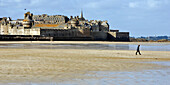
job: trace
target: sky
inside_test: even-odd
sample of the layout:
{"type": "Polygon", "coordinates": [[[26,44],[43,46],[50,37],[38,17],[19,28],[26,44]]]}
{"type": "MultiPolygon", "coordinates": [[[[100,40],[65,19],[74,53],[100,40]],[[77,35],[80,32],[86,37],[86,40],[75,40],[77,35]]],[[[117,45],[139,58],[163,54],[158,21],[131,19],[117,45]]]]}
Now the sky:
{"type": "Polygon", "coordinates": [[[23,19],[24,15],[25,12],[29,11],[35,15],[41,14],[56,15],[75,16],[80,15],[81,10],[83,10],[84,16],[86,19],[91,20],[107,20],[110,26],[110,29],[114,29],[117,30],[117,29],[123,32],[130,32],[130,36],[138,37],[139,36],[155,36],[166,35],[170,36],[170,0],[0,0],[0,17],[10,17],[14,20],[17,19],[23,19]],[[24,10],[26,7],[26,11],[24,10]]]}

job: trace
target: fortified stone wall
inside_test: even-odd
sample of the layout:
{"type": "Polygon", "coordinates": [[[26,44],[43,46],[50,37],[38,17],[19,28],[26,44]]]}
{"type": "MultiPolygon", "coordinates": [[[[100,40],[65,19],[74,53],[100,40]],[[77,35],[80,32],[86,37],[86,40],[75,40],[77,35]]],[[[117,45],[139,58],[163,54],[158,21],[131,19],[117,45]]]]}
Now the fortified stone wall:
{"type": "Polygon", "coordinates": [[[9,31],[8,35],[39,35],[40,37],[40,28],[35,28],[25,29],[21,27],[17,28],[18,27],[13,27],[15,28],[9,29],[9,31]]]}
{"type": "Polygon", "coordinates": [[[122,41],[129,41],[129,32],[108,32],[108,40],[122,41]]]}
{"type": "Polygon", "coordinates": [[[41,31],[40,35],[42,36],[55,37],[64,37],[62,38],[67,37],[90,37],[90,31],[89,30],[79,29],[72,29],[68,30],[54,29],[41,29],[40,33],[41,31]]]}
{"type": "Polygon", "coordinates": [[[9,25],[1,25],[0,28],[1,26],[0,34],[3,35],[40,35],[40,28],[36,28],[24,29],[25,28],[20,26],[16,27],[12,27],[9,25]]]}
{"type": "Polygon", "coordinates": [[[2,25],[1,23],[1,35],[8,35],[8,25],[2,25]]]}
{"type": "Polygon", "coordinates": [[[39,35],[40,37],[40,28],[32,28],[30,29],[24,29],[24,34],[27,35],[39,35]]]}
{"type": "Polygon", "coordinates": [[[115,40],[116,40],[116,32],[108,32],[108,37],[107,35],[108,40],[112,41],[115,40]]]}
{"type": "Polygon", "coordinates": [[[91,36],[93,37],[93,40],[107,40],[107,32],[91,32],[91,36]]]}

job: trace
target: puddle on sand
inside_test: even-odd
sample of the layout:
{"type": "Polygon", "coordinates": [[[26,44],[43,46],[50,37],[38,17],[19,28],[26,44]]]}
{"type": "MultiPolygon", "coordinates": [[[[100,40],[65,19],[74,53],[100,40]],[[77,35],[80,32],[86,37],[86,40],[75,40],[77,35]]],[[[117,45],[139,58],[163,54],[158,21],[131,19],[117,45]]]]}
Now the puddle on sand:
{"type": "MultiPolygon", "coordinates": [[[[64,82],[56,84],[57,85],[169,85],[170,83],[169,78],[170,80],[170,68],[165,69],[149,70],[145,70],[137,72],[118,72],[96,71],[95,73],[95,71],[85,75],[93,78],[90,79],[75,79],[71,81],[67,82],[64,82]]],[[[168,61],[162,61],[160,62],[143,62],[146,63],[150,63],[157,64],[161,65],[170,66],[170,62],[168,61]]]]}
{"type": "Polygon", "coordinates": [[[170,80],[169,82],[170,76],[170,69],[168,70],[150,70],[139,72],[93,72],[93,75],[89,75],[87,74],[88,76],[92,76],[97,78],[87,79],[75,79],[69,82],[65,82],[56,84],[57,85],[166,85],[170,84],[170,80]]]}
{"type": "MultiPolygon", "coordinates": [[[[169,78],[170,80],[170,68],[165,68],[167,69],[148,70],[144,70],[135,72],[119,72],[101,71],[92,71],[87,74],[84,75],[89,77],[90,78],[78,79],[73,79],[69,81],[59,82],[53,82],[39,83],[34,83],[30,82],[19,84],[21,83],[16,83],[0,84],[1,85],[169,85],[170,83],[169,78]]],[[[145,63],[150,63],[162,65],[170,66],[170,62],[164,62],[160,61],[162,62],[147,62],[145,63]]]]}
{"type": "Polygon", "coordinates": [[[168,66],[170,66],[170,61],[161,61],[157,62],[142,62],[145,63],[149,63],[161,65],[168,66]]]}

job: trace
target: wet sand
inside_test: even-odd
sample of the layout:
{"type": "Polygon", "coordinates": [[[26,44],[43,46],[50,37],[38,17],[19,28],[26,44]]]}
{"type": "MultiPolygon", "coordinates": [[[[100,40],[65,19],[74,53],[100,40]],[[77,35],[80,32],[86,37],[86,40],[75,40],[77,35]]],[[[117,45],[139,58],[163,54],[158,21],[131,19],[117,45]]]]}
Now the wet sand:
{"type": "Polygon", "coordinates": [[[98,77],[96,76],[89,76],[85,75],[90,73],[89,72],[99,71],[120,72],[128,72],[126,71],[135,72],[140,72],[144,70],[168,69],[170,66],[166,66],[158,64],[150,63],[143,63],[145,62],[170,61],[170,51],[141,51],[142,55],[135,55],[135,51],[125,50],[114,50],[82,49],[29,49],[12,49],[8,48],[10,49],[0,49],[0,82],[3,84],[14,83],[18,83],[20,84],[26,82],[40,82],[38,83],[47,82],[61,82],[70,81],[73,79],[98,79],[98,77]]]}
{"type": "Polygon", "coordinates": [[[170,44],[170,42],[115,42],[101,41],[0,41],[0,44],[5,44],[18,43],[16,44],[23,43],[39,43],[37,44],[44,43],[59,43],[63,44],[61,43],[66,44],[137,44],[135,45],[141,44],[139,45],[146,44],[153,44],[157,43],[170,44]]]}

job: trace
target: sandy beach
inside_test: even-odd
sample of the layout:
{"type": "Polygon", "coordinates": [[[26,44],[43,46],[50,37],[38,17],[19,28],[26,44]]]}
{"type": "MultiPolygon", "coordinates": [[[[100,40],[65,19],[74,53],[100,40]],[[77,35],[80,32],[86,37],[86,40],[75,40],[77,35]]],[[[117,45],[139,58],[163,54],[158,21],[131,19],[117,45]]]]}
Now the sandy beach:
{"type": "MultiPolygon", "coordinates": [[[[144,70],[150,70],[159,69],[170,68],[170,66],[167,66],[150,63],[143,63],[143,62],[170,61],[170,51],[141,51],[142,55],[135,55],[135,51],[133,50],[114,50],[86,49],[22,49],[16,48],[18,49],[5,48],[7,49],[0,49],[0,81],[2,84],[6,84],[10,82],[21,82],[19,83],[26,82],[48,82],[53,81],[58,82],[69,81],[73,79],[88,79],[92,77],[87,76],[83,75],[91,71],[111,71],[115,72],[120,71],[127,71],[136,72],[144,70]]],[[[119,42],[75,42],[73,41],[69,42],[60,41],[56,42],[52,42],[53,43],[98,43],[102,44],[102,43],[106,44],[121,43],[119,42]]],[[[0,44],[19,43],[29,43],[30,41],[28,42],[0,42],[0,44]]],[[[51,43],[51,42],[31,42],[34,43],[51,43]]],[[[134,44],[140,44],[138,43],[132,42],[134,44]]],[[[145,44],[147,43],[139,43],[141,44],[145,44]]],[[[127,43],[125,42],[120,42],[123,43],[127,43]]],[[[96,78],[98,77],[94,77],[92,78],[96,78]]]]}

